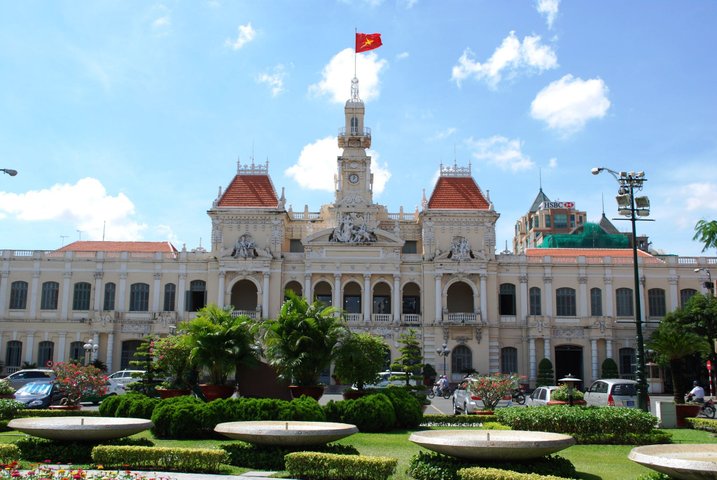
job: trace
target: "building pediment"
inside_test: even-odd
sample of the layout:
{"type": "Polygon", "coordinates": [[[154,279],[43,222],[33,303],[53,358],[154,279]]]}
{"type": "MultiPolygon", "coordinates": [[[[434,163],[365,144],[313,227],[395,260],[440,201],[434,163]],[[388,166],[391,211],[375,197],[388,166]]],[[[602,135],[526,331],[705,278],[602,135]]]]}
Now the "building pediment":
{"type": "Polygon", "coordinates": [[[404,240],[392,233],[381,229],[350,229],[344,228],[340,225],[337,227],[324,229],[307,236],[302,243],[305,247],[316,246],[369,246],[392,247],[403,247],[404,240]]]}

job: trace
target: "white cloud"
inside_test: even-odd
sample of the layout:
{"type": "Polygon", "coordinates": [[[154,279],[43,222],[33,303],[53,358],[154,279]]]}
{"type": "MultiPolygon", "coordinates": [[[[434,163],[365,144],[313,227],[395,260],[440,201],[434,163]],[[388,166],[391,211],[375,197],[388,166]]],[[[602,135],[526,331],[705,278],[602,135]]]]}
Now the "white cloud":
{"type": "MultiPolygon", "coordinates": [[[[351,79],[354,75],[354,48],[347,48],[336,54],[323,69],[321,81],[309,87],[309,93],[317,96],[328,95],[334,103],[343,103],[350,98],[351,79]]],[[[379,96],[379,75],[382,69],[388,65],[387,61],[379,58],[375,52],[359,53],[356,58],[356,70],[359,81],[359,95],[362,100],[368,101],[379,96]]]]}
{"type": "Polygon", "coordinates": [[[237,36],[235,40],[227,39],[225,42],[226,45],[234,50],[238,50],[254,39],[256,35],[256,32],[251,25],[251,23],[247,23],[249,24],[239,26],[237,36]]]}
{"type": "Polygon", "coordinates": [[[717,198],[717,185],[710,183],[699,182],[685,185],[681,189],[680,195],[682,196],[684,205],[688,211],[706,210],[717,211],[717,202],[715,202],[715,198],[717,198]]]}
{"type": "Polygon", "coordinates": [[[269,86],[273,97],[276,97],[284,91],[284,79],[286,75],[285,69],[283,65],[279,64],[272,69],[271,73],[265,72],[257,76],[256,82],[265,84],[269,86]]]}
{"type": "Polygon", "coordinates": [[[406,51],[403,52],[399,53],[396,57],[397,60],[404,60],[410,57],[410,53],[406,51]]]}
{"type": "Polygon", "coordinates": [[[552,29],[553,24],[556,18],[558,13],[560,0],[537,0],[536,8],[538,12],[546,17],[546,21],[549,29],[552,29]]]}
{"type": "Polygon", "coordinates": [[[131,200],[122,192],[115,196],[110,196],[99,180],[90,177],[78,180],[75,184],[57,184],[47,189],[27,192],[19,194],[0,192],[0,213],[19,221],[30,222],[59,221],[67,223],[83,233],[83,240],[100,240],[105,228],[106,238],[114,240],[139,240],[147,226],[132,219],[135,213],[135,207],[131,200]]]}
{"type": "Polygon", "coordinates": [[[549,159],[548,166],[549,168],[553,169],[557,168],[558,164],[557,158],[554,157],[549,159]]]}
{"type": "Polygon", "coordinates": [[[465,50],[452,70],[452,78],[459,86],[463,80],[472,77],[478,80],[485,80],[490,87],[496,87],[502,79],[504,74],[511,78],[523,73],[539,72],[558,67],[557,56],[551,47],[540,43],[541,36],[525,36],[521,42],[512,30],[487,61],[481,64],[473,59],[473,52],[469,49],[465,50]]]}
{"type": "Polygon", "coordinates": [[[607,97],[608,89],[603,80],[599,78],[587,80],[576,78],[569,74],[556,81],[551,83],[537,94],[531,105],[531,115],[536,119],[545,121],[550,128],[559,130],[566,134],[573,133],[583,128],[586,122],[591,119],[604,117],[611,104],[607,97]]]}
{"type": "MultiPolygon", "coordinates": [[[[336,137],[325,137],[303,148],[296,163],[284,171],[284,174],[294,179],[302,188],[331,192],[335,191],[334,176],[337,172],[337,157],[341,155],[342,151],[338,146],[336,137]]],[[[373,192],[378,195],[383,192],[391,174],[386,165],[381,165],[378,160],[378,153],[369,149],[366,153],[372,157],[372,172],[374,176],[373,192]]]]}
{"type": "Polygon", "coordinates": [[[522,151],[522,142],[517,139],[509,139],[500,135],[495,135],[489,138],[475,140],[471,138],[467,140],[468,146],[474,150],[472,156],[476,159],[483,162],[494,165],[503,170],[509,170],[513,172],[530,169],[534,166],[534,162],[526,155],[522,151]]]}
{"type": "Polygon", "coordinates": [[[431,137],[430,140],[434,141],[438,141],[443,140],[453,135],[457,130],[457,129],[453,127],[450,127],[438,132],[431,137]]]}

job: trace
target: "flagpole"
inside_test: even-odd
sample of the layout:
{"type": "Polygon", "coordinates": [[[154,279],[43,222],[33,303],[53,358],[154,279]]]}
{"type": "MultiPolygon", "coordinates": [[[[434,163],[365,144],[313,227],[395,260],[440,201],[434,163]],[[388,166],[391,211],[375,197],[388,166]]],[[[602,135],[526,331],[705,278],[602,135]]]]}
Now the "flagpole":
{"type": "MultiPolygon", "coordinates": [[[[355,46],[354,48],[354,78],[356,77],[357,63],[357,54],[355,46]]],[[[355,32],[354,43],[356,43],[357,29],[355,26],[355,32]]]]}

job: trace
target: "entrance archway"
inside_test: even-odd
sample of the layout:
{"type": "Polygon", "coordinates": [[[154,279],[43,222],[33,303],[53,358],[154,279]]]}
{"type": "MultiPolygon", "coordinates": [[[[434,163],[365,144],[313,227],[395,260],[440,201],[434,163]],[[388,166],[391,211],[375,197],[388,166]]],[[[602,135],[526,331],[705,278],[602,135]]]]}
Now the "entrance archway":
{"type": "MultiPolygon", "coordinates": [[[[564,377],[570,374],[574,377],[583,379],[583,347],[576,345],[560,345],[555,347],[555,368],[556,380],[564,377]]],[[[576,386],[582,389],[582,382],[576,386]]]]}

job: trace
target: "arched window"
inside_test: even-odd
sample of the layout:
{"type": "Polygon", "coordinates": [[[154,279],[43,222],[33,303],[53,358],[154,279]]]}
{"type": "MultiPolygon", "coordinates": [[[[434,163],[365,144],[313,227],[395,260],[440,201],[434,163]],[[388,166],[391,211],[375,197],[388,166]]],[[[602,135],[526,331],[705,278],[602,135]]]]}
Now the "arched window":
{"type": "Polygon", "coordinates": [[[106,311],[110,311],[115,310],[115,297],[116,287],[115,283],[110,282],[110,283],[105,284],[104,293],[104,304],[103,309],[106,311]]]}
{"type": "Polygon", "coordinates": [[[665,290],[658,288],[648,289],[648,315],[651,317],[664,317],[666,314],[666,301],[665,290]]]}
{"type": "Polygon", "coordinates": [[[41,300],[41,310],[56,310],[58,306],[59,283],[52,281],[42,283],[41,300]]]}
{"type": "Polygon", "coordinates": [[[28,284],[24,281],[16,281],[12,282],[10,292],[10,300],[9,309],[26,309],[28,284]]]}
{"type": "Polygon", "coordinates": [[[70,349],[69,356],[70,360],[74,360],[82,363],[84,360],[85,351],[84,350],[84,343],[86,342],[80,341],[75,341],[70,343],[70,349]]]}
{"type": "Polygon", "coordinates": [[[54,352],[54,343],[51,341],[40,341],[38,347],[38,365],[40,368],[44,368],[53,360],[54,352]]]}
{"type": "Polygon", "coordinates": [[[616,313],[618,317],[628,317],[634,315],[633,304],[633,290],[629,288],[618,288],[616,291],[616,313]]]}
{"type": "Polygon", "coordinates": [[[149,293],[149,285],[145,283],[135,283],[130,286],[130,296],[129,311],[148,311],[149,293]]]}
{"type": "Polygon", "coordinates": [[[516,316],[516,305],[515,284],[505,283],[500,285],[499,290],[499,314],[502,316],[516,316]]]}
{"type": "Polygon", "coordinates": [[[556,312],[557,316],[573,317],[576,316],[576,296],[575,289],[567,287],[564,287],[556,289],[556,312]]]}
{"type": "Polygon", "coordinates": [[[472,362],[472,352],[470,348],[464,345],[458,345],[453,350],[451,354],[451,372],[456,373],[469,373],[473,371],[472,362]]]}
{"type": "Polygon", "coordinates": [[[163,311],[167,312],[175,310],[176,296],[176,285],[172,283],[165,284],[164,294],[163,311]]]}
{"type": "Polygon", "coordinates": [[[7,342],[6,349],[6,358],[5,363],[6,367],[20,367],[21,365],[22,342],[16,340],[12,340],[7,342]]]}
{"type": "Polygon", "coordinates": [[[541,289],[538,287],[531,287],[529,291],[529,315],[542,315],[541,302],[541,289]]]}
{"type": "Polygon", "coordinates": [[[691,289],[682,289],[680,292],[680,307],[684,308],[687,303],[691,297],[697,294],[697,290],[691,289]]]}
{"type": "Polygon", "coordinates": [[[87,282],[79,282],[74,285],[73,302],[73,310],[79,310],[84,311],[90,309],[90,300],[91,284],[87,282]]]}
{"type": "Polygon", "coordinates": [[[501,349],[501,372],[506,374],[518,372],[517,361],[517,348],[513,347],[505,347],[501,349]]]}
{"type": "Polygon", "coordinates": [[[206,304],[206,282],[202,280],[194,280],[190,282],[190,289],[187,293],[186,311],[197,311],[203,308],[206,304]]]}
{"type": "Polygon", "coordinates": [[[592,288],[590,291],[590,298],[591,316],[603,316],[602,301],[602,290],[599,288],[592,288]]]}

